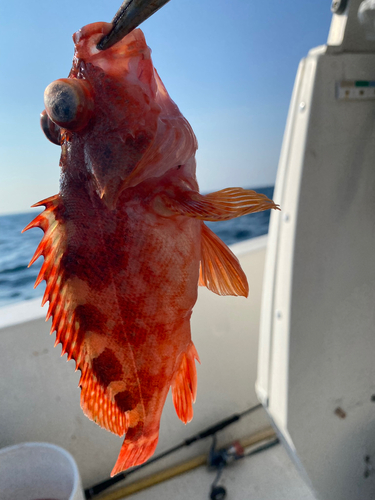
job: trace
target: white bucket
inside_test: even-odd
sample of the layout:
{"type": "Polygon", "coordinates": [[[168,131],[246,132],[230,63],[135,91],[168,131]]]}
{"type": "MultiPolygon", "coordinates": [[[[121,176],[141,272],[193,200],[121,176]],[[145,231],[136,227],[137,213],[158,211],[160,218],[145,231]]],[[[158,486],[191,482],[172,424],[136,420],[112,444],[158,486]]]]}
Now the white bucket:
{"type": "Polygon", "coordinates": [[[84,500],[80,477],[77,466],[72,456],[64,449],[48,443],[26,443],[0,449],[0,500],[84,500]]]}

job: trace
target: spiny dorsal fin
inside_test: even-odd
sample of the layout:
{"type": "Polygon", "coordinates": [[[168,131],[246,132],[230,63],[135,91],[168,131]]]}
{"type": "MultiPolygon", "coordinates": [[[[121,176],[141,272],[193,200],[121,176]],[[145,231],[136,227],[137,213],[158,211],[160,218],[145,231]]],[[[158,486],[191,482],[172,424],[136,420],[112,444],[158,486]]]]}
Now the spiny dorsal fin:
{"type": "Polygon", "coordinates": [[[42,255],[45,259],[35,284],[35,288],[42,280],[46,280],[46,288],[42,302],[42,306],[49,300],[49,306],[46,319],[52,318],[51,334],[56,331],[56,340],[55,345],[62,343],[62,356],[67,352],[68,360],[74,359],[76,363],[76,368],[82,372],[79,384],[81,388],[81,406],[85,414],[92,420],[102,427],[120,436],[124,435],[128,429],[129,419],[126,412],[121,411],[109,390],[99,383],[92,370],[91,362],[87,354],[84,340],[86,331],[81,325],[82,314],[80,314],[82,307],[77,304],[64,274],[64,269],[61,262],[67,245],[63,215],[64,210],[61,198],[58,194],[34,205],[38,206],[45,205],[45,210],[34,219],[23,231],[37,226],[43,229],[44,235],[29,265],[42,255]]]}

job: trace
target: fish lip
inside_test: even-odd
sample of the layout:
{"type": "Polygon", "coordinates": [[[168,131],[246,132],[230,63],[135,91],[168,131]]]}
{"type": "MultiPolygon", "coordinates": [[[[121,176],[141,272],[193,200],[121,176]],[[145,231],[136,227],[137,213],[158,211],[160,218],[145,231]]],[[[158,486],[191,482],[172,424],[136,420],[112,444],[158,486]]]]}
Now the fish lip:
{"type": "Polygon", "coordinates": [[[134,29],[151,16],[158,10],[166,4],[170,0],[124,0],[112,21],[113,26],[110,32],[101,39],[97,45],[97,50],[105,50],[111,47],[118,42],[134,29]]]}

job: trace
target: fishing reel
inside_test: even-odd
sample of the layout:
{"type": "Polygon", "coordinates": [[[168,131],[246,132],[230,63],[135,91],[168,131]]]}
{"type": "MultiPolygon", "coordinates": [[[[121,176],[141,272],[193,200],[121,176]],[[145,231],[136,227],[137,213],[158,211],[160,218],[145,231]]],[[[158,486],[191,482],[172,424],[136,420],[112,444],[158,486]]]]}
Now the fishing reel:
{"type": "Polygon", "coordinates": [[[224,467],[238,459],[244,457],[244,449],[238,441],[233,442],[230,446],[217,450],[216,445],[217,440],[215,433],[213,436],[213,441],[210,449],[207,466],[209,470],[217,470],[216,476],[211,486],[209,498],[212,500],[225,500],[227,492],[225,488],[218,484],[223,471],[224,467]]]}

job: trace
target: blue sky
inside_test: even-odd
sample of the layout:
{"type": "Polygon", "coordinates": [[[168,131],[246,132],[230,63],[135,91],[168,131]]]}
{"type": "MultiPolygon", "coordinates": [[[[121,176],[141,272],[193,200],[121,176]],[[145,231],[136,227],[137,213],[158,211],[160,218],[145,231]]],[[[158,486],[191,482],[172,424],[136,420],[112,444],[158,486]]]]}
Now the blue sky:
{"type": "MultiPolygon", "coordinates": [[[[267,2],[256,0],[172,0],[141,26],[152,51],[154,64],[171,96],[191,124],[198,138],[197,173],[201,189],[206,192],[231,186],[257,187],[274,184],[281,143],[293,84],[298,64],[310,48],[326,43],[331,16],[329,0],[272,0],[267,2]]],[[[98,21],[111,21],[122,0],[65,0],[61,2],[47,0],[29,1],[21,0],[17,2],[3,1],[0,6],[0,31],[2,35],[0,85],[1,104],[0,121],[0,214],[27,211],[31,204],[58,192],[60,148],[48,142],[39,128],[39,115],[43,108],[43,91],[52,80],[68,76],[73,54],[72,34],[84,25],[98,21]]]]}

